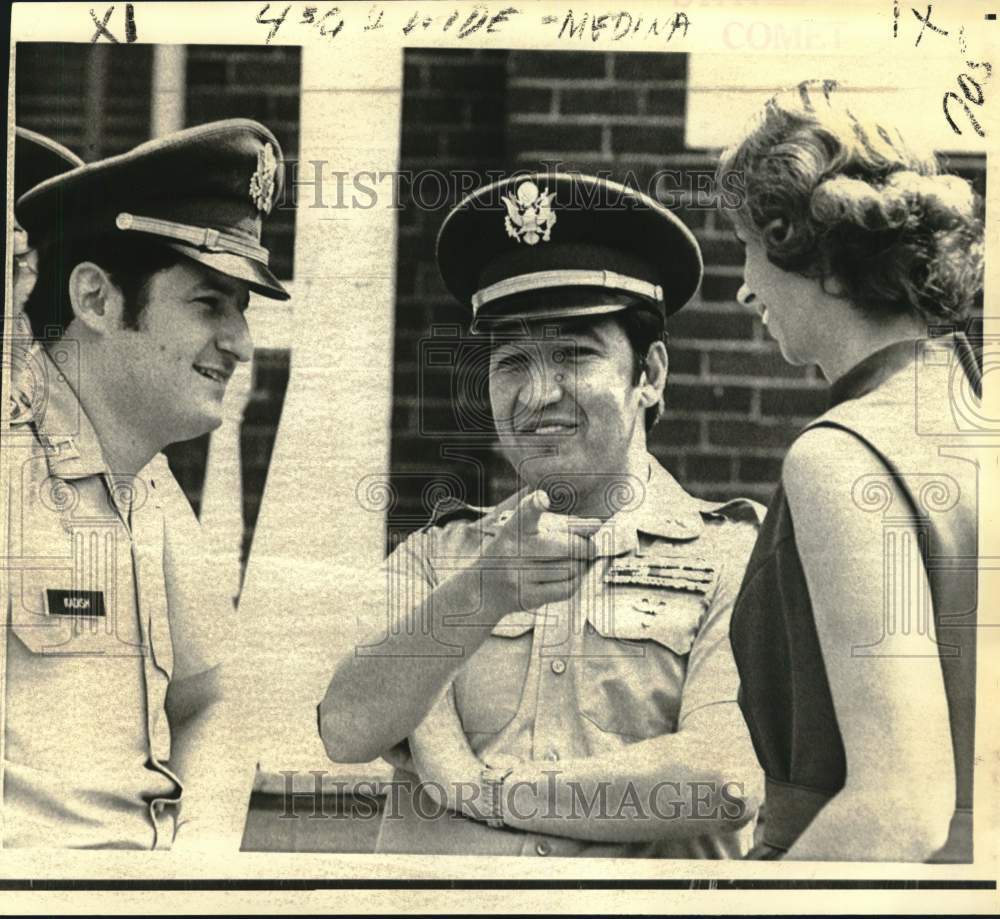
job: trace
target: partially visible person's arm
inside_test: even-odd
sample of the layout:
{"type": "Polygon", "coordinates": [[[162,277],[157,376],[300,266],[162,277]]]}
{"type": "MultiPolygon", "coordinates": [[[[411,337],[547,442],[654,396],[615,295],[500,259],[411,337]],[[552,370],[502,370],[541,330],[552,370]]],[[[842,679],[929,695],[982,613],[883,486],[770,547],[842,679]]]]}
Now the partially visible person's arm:
{"type": "Polygon", "coordinates": [[[844,789],[826,805],[790,850],[787,858],[923,861],[945,842],[955,801],[954,765],[947,703],[935,639],[929,587],[918,549],[917,533],[909,528],[904,535],[894,521],[894,542],[886,543],[883,512],[863,508],[859,483],[866,475],[871,488],[884,489],[890,513],[905,514],[909,504],[878,458],[853,436],[838,430],[821,428],[808,431],[793,446],[784,465],[783,480],[795,527],[796,543],[805,573],[828,681],[846,754],[847,777],[844,789]],[[896,552],[892,565],[886,565],[886,552],[896,552]],[[907,559],[900,557],[909,538],[907,559]]]}
{"type": "MultiPolygon", "coordinates": [[[[521,491],[493,510],[483,521],[483,552],[438,584],[430,584],[417,573],[424,561],[405,543],[387,563],[406,572],[398,580],[396,595],[388,595],[384,586],[377,587],[364,603],[359,644],[338,663],[319,709],[320,732],[329,757],[336,762],[369,762],[402,741],[419,725],[440,693],[486,638],[501,617],[515,610],[536,608],[572,595],[592,559],[592,543],[578,535],[539,533],[539,520],[548,507],[547,497],[521,491]],[[511,509],[515,512],[501,521],[500,514],[511,509]]],[[[382,586],[387,580],[384,572],[379,580],[382,586]]]]}

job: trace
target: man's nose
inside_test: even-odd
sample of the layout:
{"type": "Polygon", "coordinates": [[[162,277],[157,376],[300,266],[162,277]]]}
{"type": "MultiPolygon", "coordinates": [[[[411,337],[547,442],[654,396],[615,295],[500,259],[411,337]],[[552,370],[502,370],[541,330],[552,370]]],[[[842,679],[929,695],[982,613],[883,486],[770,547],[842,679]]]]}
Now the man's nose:
{"type": "Polygon", "coordinates": [[[555,403],[561,400],[567,387],[567,371],[563,351],[559,351],[547,356],[542,366],[539,384],[540,397],[544,405],[555,403]]]}
{"type": "Polygon", "coordinates": [[[227,316],[217,340],[218,348],[230,354],[239,362],[243,363],[252,359],[254,349],[252,337],[244,313],[234,306],[227,316]]]}
{"type": "Polygon", "coordinates": [[[550,405],[558,403],[562,399],[566,389],[566,370],[564,364],[554,361],[551,357],[547,359],[536,358],[531,361],[530,371],[519,393],[519,399],[522,409],[529,413],[535,413],[550,405]]]}

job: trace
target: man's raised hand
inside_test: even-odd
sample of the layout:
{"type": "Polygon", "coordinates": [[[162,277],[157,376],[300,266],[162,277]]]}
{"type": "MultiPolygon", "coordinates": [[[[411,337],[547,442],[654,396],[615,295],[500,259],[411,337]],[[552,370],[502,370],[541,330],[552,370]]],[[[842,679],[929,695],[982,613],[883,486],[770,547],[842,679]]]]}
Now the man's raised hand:
{"type": "Polygon", "coordinates": [[[484,521],[484,539],[481,556],[473,567],[482,574],[483,607],[500,616],[510,612],[533,610],[547,604],[565,600],[576,592],[593,559],[593,543],[588,537],[572,530],[568,518],[548,513],[549,497],[543,490],[522,491],[496,508],[484,521]]]}

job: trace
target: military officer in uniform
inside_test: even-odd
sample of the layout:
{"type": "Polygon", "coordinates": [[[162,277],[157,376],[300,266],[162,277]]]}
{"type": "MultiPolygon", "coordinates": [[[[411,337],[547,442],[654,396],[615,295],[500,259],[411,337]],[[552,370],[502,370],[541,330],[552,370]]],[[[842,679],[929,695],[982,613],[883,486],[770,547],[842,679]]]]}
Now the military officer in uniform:
{"type": "Polygon", "coordinates": [[[153,849],[238,846],[255,764],[238,745],[237,697],[228,689],[224,664],[236,625],[231,601],[214,589],[198,522],[160,452],[169,444],[204,434],[220,425],[226,385],[237,363],[251,359],[252,344],[244,314],[251,292],[281,300],[288,296],[271,271],[259,234],[282,183],[282,151],[272,133],[256,122],[236,120],[203,125],[145,143],[126,154],[78,168],[44,182],[17,201],[18,216],[38,254],[38,277],[24,308],[36,340],[12,383],[10,433],[5,438],[9,519],[5,558],[2,743],[4,846],[153,849]]]}
{"type": "Polygon", "coordinates": [[[352,655],[338,666],[320,709],[320,728],[332,759],[355,762],[381,753],[398,767],[382,823],[378,851],[559,856],[741,857],[750,848],[761,783],[759,768],[737,702],[738,681],[728,639],[730,613],[758,527],[760,508],[748,500],[702,501],[688,494],[648,451],[648,434],[660,414],[668,366],[663,323],[695,294],[702,273],[700,251],[687,227],[654,200],[613,183],[581,175],[542,174],[510,178],[477,191],[448,214],[438,238],[438,264],[449,291],[471,308],[472,332],[489,337],[489,391],[499,447],[525,487],[495,508],[445,505],[428,526],[405,541],[387,560],[391,610],[410,600],[405,621],[379,632],[377,603],[368,608],[368,644],[385,653],[352,655]]]}

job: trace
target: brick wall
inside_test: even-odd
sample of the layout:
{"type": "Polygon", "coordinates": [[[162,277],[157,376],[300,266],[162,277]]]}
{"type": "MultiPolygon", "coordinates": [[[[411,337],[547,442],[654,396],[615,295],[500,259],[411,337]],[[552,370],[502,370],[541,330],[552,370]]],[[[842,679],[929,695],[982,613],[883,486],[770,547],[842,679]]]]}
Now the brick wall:
{"type": "Polygon", "coordinates": [[[88,161],[123,152],[149,138],[152,45],[117,46],[61,43],[21,43],[16,46],[15,83],[16,87],[15,120],[18,125],[40,132],[60,142],[88,161]]]}
{"type": "Polygon", "coordinates": [[[413,180],[400,182],[397,276],[397,303],[394,358],[391,471],[400,500],[389,510],[389,526],[402,533],[427,521],[430,500],[423,497],[426,489],[443,475],[457,477],[473,504],[484,499],[484,483],[499,465],[488,446],[484,428],[471,432],[456,413],[451,368],[420,360],[434,325],[442,331],[446,348],[462,348],[465,336],[457,333],[467,321],[464,313],[442,286],[434,260],[434,244],[441,220],[460,196],[463,182],[468,191],[488,181],[487,171],[506,168],[506,52],[406,52],[402,115],[400,171],[413,180]],[[460,171],[465,175],[451,187],[440,188],[430,173],[453,174],[460,171]],[[444,456],[442,449],[453,450],[463,458],[444,456]]]}
{"type": "Polygon", "coordinates": [[[247,556],[257,519],[275,440],[276,430],[280,417],[289,378],[289,352],[284,349],[265,349],[257,348],[254,355],[252,387],[241,431],[241,452],[243,483],[243,508],[244,530],[243,559],[247,556]]]}
{"type": "MultiPolygon", "coordinates": [[[[696,234],[705,257],[705,278],[697,298],[668,322],[671,373],[666,396],[667,412],[652,434],[651,449],[693,493],[710,498],[743,495],[766,501],[779,478],[781,458],[801,425],[825,409],[827,387],[816,369],[788,366],[756,317],[734,302],[742,277],[742,252],[707,188],[719,151],[686,148],[684,137],[687,55],[520,51],[480,56],[454,52],[413,51],[407,53],[402,154],[404,169],[420,164],[510,171],[552,167],[603,173],[614,179],[669,194],[672,207],[696,234]],[[469,131],[470,156],[456,157],[456,131],[469,131]],[[652,179],[664,170],[672,171],[656,185],[652,179]]],[[[440,287],[433,264],[433,239],[444,213],[413,215],[403,210],[398,267],[400,325],[396,333],[397,380],[392,453],[401,529],[421,514],[423,493],[435,465],[461,478],[469,495],[493,500],[514,485],[507,468],[480,440],[477,450],[484,468],[438,459],[442,445],[472,454],[461,435],[454,432],[437,438],[422,435],[415,412],[413,361],[416,340],[436,324],[461,323],[463,318],[440,287]]],[[[444,371],[424,367],[425,412],[446,420],[450,415],[451,384],[444,371]]],[[[984,161],[976,157],[952,157],[950,167],[985,189],[984,161]]]]}

